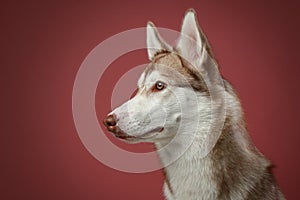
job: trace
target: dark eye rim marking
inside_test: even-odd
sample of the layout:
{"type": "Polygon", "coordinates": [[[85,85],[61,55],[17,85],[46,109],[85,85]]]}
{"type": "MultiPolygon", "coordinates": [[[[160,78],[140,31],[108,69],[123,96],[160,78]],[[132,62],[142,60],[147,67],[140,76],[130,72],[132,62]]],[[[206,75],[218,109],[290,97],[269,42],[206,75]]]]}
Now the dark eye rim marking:
{"type": "Polygon", "coordinates": [[[157,81],[153,87],[152,86],[152,91],[155,92],[161,91],[166,88],[167,85],[163,82],[161,81],[157,81]]]}

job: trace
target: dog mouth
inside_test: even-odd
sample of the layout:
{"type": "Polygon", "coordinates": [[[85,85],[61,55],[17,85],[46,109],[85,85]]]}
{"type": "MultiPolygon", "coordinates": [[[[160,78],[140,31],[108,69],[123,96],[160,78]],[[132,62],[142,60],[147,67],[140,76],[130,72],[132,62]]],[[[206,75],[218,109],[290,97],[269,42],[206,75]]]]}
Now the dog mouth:
{"type": "Polygon", "coordinates": [[[120,139],[125,140],[143,139],[148,139],[156,135],[157,134],[158,134],[164,130],[164,127],[156,127],[158,128],[150,129],[152,130],[146,132],[139,136],[133,136],[126,133],[120,130],[119,132],[114,134],[114,136],[120,139]]]}
{"type": "Polygon", "coordinates": [[[124,140],[132,138],[132,139],[136,138],[134,136],[126,135],[115,135],[115,137],[120,139],[124,139],[124,140]]]}
{"type": "Polygon", "coordinates": [[[158,134],[164,130],[164,127],[159,127],[152,129],[149,131],[148,131],[140,136],[138,137],[145,139],[147,139],[152,137],[156,135],[157,134],[158,134]]]}

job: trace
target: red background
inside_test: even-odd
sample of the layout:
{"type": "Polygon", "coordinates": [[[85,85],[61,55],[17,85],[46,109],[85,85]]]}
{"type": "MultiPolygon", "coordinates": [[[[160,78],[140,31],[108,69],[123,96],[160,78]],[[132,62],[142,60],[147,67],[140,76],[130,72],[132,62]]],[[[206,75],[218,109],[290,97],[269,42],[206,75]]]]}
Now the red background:
{"type": "MultiPolygon", "coordinates": [[[[144,174],[129,174],[116,171],[105,166],[91,156],[81,143],[73,123],[71,102],[72,88],[76,73],[87,54],[100,42],[115,34],[128,29],[145,26],[147,21],[151,20],[158,26],[179,30],[183,15],[187,8],[193,7],[197,11],[200,24],[208,36],[225,77],[232,82],[240,95],[251,135],[255,144],[276,166],[274,171],[279,185],[288,199],[300,199],[299,189],[300,167],[299,152],[300,148],[299,107],[300,97],[299,92],[300,76],[299,47],[300,43],[299,36],[299,4],[294,1],[223,1],[219,0],[209,1],[144,1],[117,2],[110,0],[108,4],[97,1],[11,1],[7,3],[1,2],[0,8],[1,36],[1,57],[2,115],[0,183],[0,199],[73,199],[132,199],[162,199],[162,171],[144,174]]],[[[110,91],[118,77],[135,65],[147,62],[146,51],[137,51],[135,56],[129,55],[121,58],[112,64],[99,86],[100,94],[97,94],[97,106],[99,119],[110,111],[110,91]]]]}

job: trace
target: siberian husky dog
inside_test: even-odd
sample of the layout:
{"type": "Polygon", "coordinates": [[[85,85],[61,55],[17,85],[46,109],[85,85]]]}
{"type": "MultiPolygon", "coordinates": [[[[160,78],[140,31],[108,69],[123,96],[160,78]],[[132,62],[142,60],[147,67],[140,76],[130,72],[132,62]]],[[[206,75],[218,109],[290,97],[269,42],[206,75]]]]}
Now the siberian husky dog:
{"type": "Polygon", "coordinates": [[[162,39],[157,30],[150,21],[147,26],[147,49],[150,62],[138,81],[138,92],[134,97],[110,113],[104,120],[105,126],[119,139],[129,143],[146,142],[153,142],[156,148],[162,165],[165,178],[164,187],[164,193],[167,200],[212,200],[216,199],[225,200],[272,200],[285,199],[277,186],[271,171],[272,165],[256,148],[249,137],[244,121],[243,112],[238,97],[230,84],[218,74],[218,66],[206,37],[198,25],[194,10],[188,10],[184,18],[179,38],[174,48],[162,39]],[[222,121],[222,126],[217,123],[222,121]]]}

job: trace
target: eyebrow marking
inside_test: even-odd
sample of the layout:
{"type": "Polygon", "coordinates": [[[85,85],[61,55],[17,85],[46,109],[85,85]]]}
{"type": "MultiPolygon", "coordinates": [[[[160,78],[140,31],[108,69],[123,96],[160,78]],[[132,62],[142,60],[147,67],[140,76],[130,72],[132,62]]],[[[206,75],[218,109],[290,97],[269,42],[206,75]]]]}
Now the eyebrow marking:
{"type": "Polygon", "coordinates": [[[153,63],[157,62],[158,60],[170,54],[171,52],[165,50],[161,50],[163,51],[158,52],[155,54],[153,59],[152,62],[153,63]]]}
{"type": "Polygon", "coordinates": [[[145,83],[146,78],[154,69],[154,65],[155,65],[157,61],[166,56],[170,54],[171,52],[164,50],[161,51],[156,53],[154,56],[153,60],[149,63],[144,72],[144,78],[142,82],[143,86],[145,83]]]}

